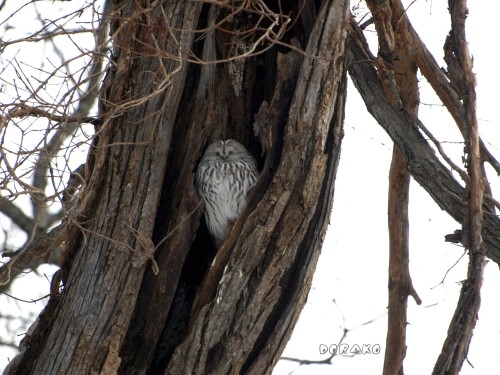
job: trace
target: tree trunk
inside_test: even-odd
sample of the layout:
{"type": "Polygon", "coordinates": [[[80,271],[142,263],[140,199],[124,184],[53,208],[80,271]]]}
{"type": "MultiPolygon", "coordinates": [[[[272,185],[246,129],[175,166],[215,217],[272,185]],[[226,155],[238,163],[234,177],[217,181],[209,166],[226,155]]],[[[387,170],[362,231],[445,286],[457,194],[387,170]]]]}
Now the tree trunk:
{"type": "Polygon", "coordinates": [[[112,16],[113,58],[100,95],[100,124],[96,129],[96,139],[88,157],[85,189],[80,198],[78,214],[70,220],[66,236],[63,273],[64,289],[60,296],[53,297],[22,344],[22,352],[7,372],[13,374],[42,374],[237,373],[269,374],[284,348],[304,304],[322,244],[332,204],[334,182],[339,159],[346,90],[345,46],[349,24],[349,2],[345,0],[325,0],[317,13],[313,3],[292,2],[280,10],[276,2],[244,2],[237,11],[212,4],[171,0],[145,4],[127,0],[116,6],[112,16]],[[218,251],[213,248],[202,218],[203,207],[193,188],[194,170],[207,142],[232,137],[245,144],[259,160],[263,172],[251,193],[247,207],[218,251]],[[281,41],[306,51],[305,56],[274,44],[272,35],[280,35],[281,41]],[[284,14],[290,14],[299,20],[283,35],[289,20],[284,14]]]}

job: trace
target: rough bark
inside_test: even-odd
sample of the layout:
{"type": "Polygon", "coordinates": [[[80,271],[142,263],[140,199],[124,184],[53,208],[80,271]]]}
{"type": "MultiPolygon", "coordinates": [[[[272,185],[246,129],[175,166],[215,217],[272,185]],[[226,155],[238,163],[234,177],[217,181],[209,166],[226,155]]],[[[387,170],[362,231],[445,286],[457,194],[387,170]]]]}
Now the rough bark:
{"type": "MultiPolygon", "coordinates": [[[[417,303],[422,303],[412,285],[409,266],[410,257],[409,250],[409,219],[408,214],[410,175],[404,155],[397,146],[394,146],[392,160],[389,175],[388,220],[389,238],[388,325],[383,375],[404,374],[403,363],[406,353],[407,304],[410,294],[414,297],[417,303]]],[[[400,22],[403,12],[400,2],[387,0],[382,2],[366,1],[373,15],[379,41],[379,50],[376,62],[379,73],[383,71],[385,84],[384,88],[393,107],[399,108],[404,107],[416,114],[418,113],[419,98],[418,83],[416,74],[417,68],[412,55],[407,35],[406,24],[400,22]]]]}
{"type": "MultiPolygon", "coordinates": [[[[349,1],[325,1],[319,13],[302,19],[303,25],[296,26],[284,42],[307,44],[307,57],[267,41],[272,48],[239,61],[232,60],[234,44],[257,41],[230,31],[245,31],[258,16],[244,11],[232,15],[214,4],[167,0],[147,7],[136,1],[120,2],[112,19],[113,63],[107,74],[101,94],[100,122],[87,164],[86,187],[80,198],[78,213],[69,223],[66,237],[62,295],[53,297],[23,342],[23,351],[8,373],[114,374],[157,373],[269,373],[281,354],[305,302],[331,210],[334,183],[340,152],[346,90],[345,44],[347,37],[349,1]],[[262,175],[249,198],[249,205],[216,255],[202,221],[202,206],[193,189],[193,172],[205,145],[211,140],[231,137],[243,142],[257,156],[261,152],[262,175]],[[229,59],[226,63],[191,64],[187,61],[218,61],[229,59]],[[196,38],[195,30],[204,30],[203,38],[196,38]]],[[[261,2],[248,2],[247,6],[265,5],[261,2]]],[[[298,11],[295,3],[289,11],[298,11]]]]}
{"type": "Polygon", "coordinates": [[[408,267],[409,263],[409,242],[408,197],[410,178],[404,157],[398,148],[394,147],[389,177],[388,217],[389,235],[389,273],[388,288],[389,292],[388,311],[388,324],[383,374],[403,374],[403,362],[406,352],[407,301],[409,293],[412,288],[408,267]]]}
{"type": "MultiPolygon", "coordinates": [[[[167,160],[168,148],[171,143],[174,117],[169,114],[176,113],[187,71],[186,64],[154,54],[151,46],[160,45],[170,54],[187,54],[186,47],[192,44],[194,33],[152,34],[152,28],[167,21],[163,15],[183,14],[168,21],[175,30],[195,30],[201,4],[181,1],[168,4],[163,11],[160,7],[143,8],[136,2],[131,1],[119,8],[120,16],[115,19],[113,30],[116,34],[115,64],[108,74],[101,101],[102,125],[98,131],[98,138],[88,164],[89,171],[86,189],[81,197],[79,215],[72,221],[66,238],[67,266],[71,268],[62,295],[51,300],[36,331],[31,336],[17,373],[59,374],[116,373],[121,361],[119,354],[133,312],[144,270],[155,250],[151,239],[167,160]],[[167,38],[175,34],[179,46],[167,44],[167,38]]],[[[194,206],[197,202],[193,192],[188,190],[184,198],[194,206]]]]}
{"type": "MultiPolygon", "coordinates": [[[[60,296],[53,296],[22,344],[22,352],[7,373],[62,373],[66,374],[109,373],[269,373],[288,340],[306,298],[329,218],[340,149],[346,90],[346,65],[368,108],[400,150],[411,174],[450,215],[460,222],[468,215],[465,190],[440,162],[419,130],[420,122],[412,111],[400,105],[391,72],[381,61],[377,61],[378,75],[363,39],[349,23],[349,2],[345,0],[325,0],[317,14],[314,2],[290,2],[273,11],[265,1],[234,2],[240,8],[227,9],[233,2],[164,1],[153,2],[123,1],[116,6],[112,25],[113,59],[100,96],[100,121],[87,163],[86,188],[82,194],[77,215],[69,222],[65,239],[64,290],[60,296]],[[213,248],[202,218],[202,204],[193,190],[193,172],[207,142],[222,138],[235,138],[245,144],[258,159],[263,172],[249,197],[249,204],[218,252],[213,248]],[[281,41],[307,51],[302,57],[273,41],[277,34],[281,41]],[[300,18],[284,35],[282,27],[291,21],[283,14],[292,14],[300,18]],[[263,10],[270,17],[258,18],[263,10]]],[[[500,262],[500,219],[486,215],[482,232],[489,257],[500,262]]]]}
{"type": "Polygon", "coordinates": [[[469,178],[466,187],[468,206],[468,211],[463,223],[464,242],[469,250],[469,262],[467,278],[463,283],[459,299],[455,313],[450,323],[446,340],[433,370],[433,374],[455,374],[459,372],[467,356],[480,306],[480,292],[482,284],[484,268],[486,264],[486,254],[482,236],[483,220],[483,200],[485,188],[487,181],[481,165],[481,150],[476,113],[476,79],[472,69],[473,65],[465,35],[465,22],[468,11],[465,1],[450,1],[449,6],[452,23],[452,28],[445,44],[445,59],[449,67],[449,74],[451,82],[458,88],[462,98],[465,112],[464,137],[467,150],[467,166],[469,178]]]}
{"type": "MultiPolygon", "coordinates": [[[[218,263],[218,253],[211,270],[201,286],[189,324],[189,329],[181,344],[177,347],[167,368],[167,373],[247,373],[258,374],[269,373],[284,347],[305,301],[323,237],[331,204],[333,184],[339,156],[345,85],[343,52],[348,13],[348,1],[326,1],[322,7],[311,35],[290,110],[287,116],[280,160],[268,187],[245,222],[238,221],[229,238],[218,252],[223,253],[233,246],[227,262],[218,263]]],[[[271,114],[280,109],[271,102],[266,111],[271,114]]],[[[253,198],[260,192],[260,180],[253,198]]],[[[264,177],[274,171],[263,170],[264,177]]]]}

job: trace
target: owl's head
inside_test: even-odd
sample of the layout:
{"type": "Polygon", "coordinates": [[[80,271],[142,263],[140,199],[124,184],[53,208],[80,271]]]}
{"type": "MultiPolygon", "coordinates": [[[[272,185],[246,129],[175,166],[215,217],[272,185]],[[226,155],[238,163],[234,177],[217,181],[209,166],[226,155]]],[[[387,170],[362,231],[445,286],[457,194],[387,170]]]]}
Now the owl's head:
{"type": "Polygon", "coordinates": [[[232,139],[226,140],[220,140],[210,144],[204,154],[203,159],[210,159],[235,160],[251,157],[251,156],[244,146],[238,142],[232,139]]]}

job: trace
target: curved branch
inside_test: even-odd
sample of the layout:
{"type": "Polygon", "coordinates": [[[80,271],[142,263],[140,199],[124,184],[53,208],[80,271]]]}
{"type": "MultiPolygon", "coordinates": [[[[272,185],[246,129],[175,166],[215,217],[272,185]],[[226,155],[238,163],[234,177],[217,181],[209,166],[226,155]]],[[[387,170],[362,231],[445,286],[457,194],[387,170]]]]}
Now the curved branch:
{"type": "Polygon", "coordinates": [[[63,222],[45,234],[35,240],[22,251],[17,253],[5,264],[0,269],[0,292],[3,292],[9,288],[11,283],[17,275],[26,269],[34,269],[42,264],[49,263],[59,265],[59,252],[55,251],[62,243],[64,239],[67,222],[63,222]]]}
{"type": "Polygon", "coordinates": [[[33,227],[33,219],[24,213],[20,208],[7,198],[0,196],[0,212],[7,216],[10,220],[22,230],[27,233],[31,231],[33,227]]]}
{"type": "MultiPolygon", "coordinates": [[[[351,27],[348,50],[349,72],[352,79],[366,105],[368,110],[402,151],[407,161],[409,170],[415,179],[429,194],[439,206],[458,222],[462,223],[467,214],[467,208],[465,190],[446,167],[442,164],[429,144],[419,131],[421,121],[412,113],[405,109],[399,109],[391,106],[381,84],[376,71],[370,61],[367,44],[354,22],[351,27]]],[[[483,236],[487,250],[487,256],[500,265],[500,219],[495,215],[485,211],[483,236]]]]}
{"type": "MultiPolygon", "coordinates": [[[[65,232],[67,221],[65,220],[46,234],[39,225],[31,243],[29,240],[21,249],[14,252],[4,252],[2,256],[11,258],[7,263],[0,265],[0,292],[7,290],[16,277],[18,275],[26,269],[35,269],[42,264],[48,263],[58,265],[60,265],[60,246],[64,240],[65,232]]],[[[85,165],[81,164],[76,170],[72,172],[66,187],[62,193],[62,199],[63,209],[60,213],[49,216],[54,222],[60,219],[63,213],[67,213],[72,210],[76,200],[78,191],[84,183],[84,171],[85,165]]],[[[4,198],[0,197],[0,202],[4,199],[7,204],[10,219],[16,213],[24,215],[16,206],[4,198]]],[[[25,226],[28,233],[36,223],[31,219],[26,216],[26,220],[30,220],[25,226]]],[[[5,206],[0,204],[0,211],[5,206]]],[[[22,224],[22,222],[16,224],[22,224]]]]}

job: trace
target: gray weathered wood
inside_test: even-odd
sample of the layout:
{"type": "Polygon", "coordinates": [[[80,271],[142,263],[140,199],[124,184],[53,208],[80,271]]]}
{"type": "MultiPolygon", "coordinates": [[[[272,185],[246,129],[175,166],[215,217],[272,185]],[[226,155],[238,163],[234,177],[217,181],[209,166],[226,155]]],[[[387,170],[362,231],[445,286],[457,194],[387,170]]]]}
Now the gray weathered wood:
{"type": "MultiPolygon", "coordinates": [[[[177,348],[167,368],[168,373],[204,374],[209,373],[245,373],[260,374],[269,373],[279,357],[291,333],[306,298],[328,221],[332,201],[334,181],[339,158],[345,97],[345,77],[344,54],[349,6],[349,1],[325,1],[312,32],[284,129],[284,141],[278,166],[267,188],[251,213],[237,222],[219,253],[229,250],[228,261],[218,264],[218,254],[213,265],[220,267],[219,272],[208,273],[216,279],[208,277],[201,286],[199,299],[190,318],[190,329],[182,343],[177,348]]],[[[268,112],[278,111],[271,102],[268,112]]],[[[262,179],[256,187],[258,193],[262,179]]]]}

